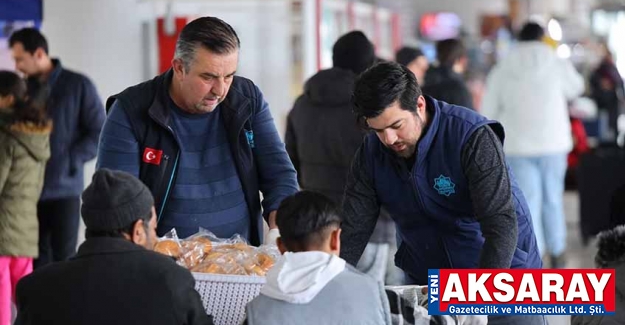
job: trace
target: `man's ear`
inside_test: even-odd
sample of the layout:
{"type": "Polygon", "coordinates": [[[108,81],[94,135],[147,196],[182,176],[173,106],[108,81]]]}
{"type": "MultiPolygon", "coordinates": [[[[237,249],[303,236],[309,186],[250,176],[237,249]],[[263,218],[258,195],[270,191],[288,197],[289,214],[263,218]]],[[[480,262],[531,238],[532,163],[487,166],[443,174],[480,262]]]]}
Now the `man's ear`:
{"type": "Polygon", "coordinates": [[[144,222],[141,218],[134,223],[134,224],[132,228],[131,241],[136,244],[138,245],[142,245],[145,243],[147,235],[145,231],[144,222]]]}
{"type": "Polygon", "coordinates": [[[421,96],[418,97],[417,102],[417,115],[423,120],[424,120],[426,108],[426,102],[425,97],[421,95],[421,96]]]}
{"type": "Polygon", "coordinates": [[[40,60],[45,57],[46,54],[43,48],[39,47],[40,48],[37,48],[33,54],[34,57],[38,60],[40,60]]]}
{"type": "Polygon", "coordinates": [[[342,229],[341,228],[337,228],[331,232],[330,239],[330,248],[332,251],[337,253],[337,256],[340,252],[341,243],[340,238],[342,229]]]}
{"type": "Polygon", "coordinates": [[[283,254],[288,251],[283,242],[280,236],[276,240],[277,247],[281,254],[283,254]]]}
{"type": "Polygon", "coordinates": [[[182,60],[178,58],[176,58],[172,60],[172,67],[174,72],[174,76],[178,78],[181,78],[186,72],[184,64],[182,60]]]}

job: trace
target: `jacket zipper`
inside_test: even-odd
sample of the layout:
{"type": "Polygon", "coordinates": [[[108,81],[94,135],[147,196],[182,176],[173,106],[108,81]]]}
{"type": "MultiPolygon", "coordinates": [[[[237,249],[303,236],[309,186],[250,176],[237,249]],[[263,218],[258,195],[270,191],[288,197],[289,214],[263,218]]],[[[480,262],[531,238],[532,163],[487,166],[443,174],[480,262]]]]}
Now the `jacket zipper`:
{"type": "Polygon", "coordinates": [[[420,209],[425,213],[425,210],[424,205],[420,197],[419,192],[416,185],[416,177],[415,179],[414,174],[412,171],[408,170],[409,181],[411,185],[415,199],[416,199],[420,209]]]}
{"type": "Polygon", "coordinates": [[[176,171],[177,165],[179,158],[179,152],[178,152],[175,159],[173,168],[167,187],[165,195],[161,204],[161,205],[157,221],[157,223],[160,221],[166,202],[168,198],[172,183],[173,183],[174,178],[176,171]]]}
{"type": "MultiPolygon", "coordinates": [[[[161,207],[160,207],[157,219],[157,225],[160,220],[161,219],[164,208],[168,199],[169,194],[177,169],[177,164],[179,159],[180,151],[181,150],[178,150],[172,171],[166,190],[165,195],[161,203],[161,207]]],[[[172,128],[163,124],[158,121],[157,121],[160,125],[168,130],[174,138],[174,139],[177,143],[177,140],[174,133],[172,128]]],[[[180,145],[178,145],[178,148],[180,148],[180,145]]],[[[153,118],[155,121],[157,120],[153,118]]]]}

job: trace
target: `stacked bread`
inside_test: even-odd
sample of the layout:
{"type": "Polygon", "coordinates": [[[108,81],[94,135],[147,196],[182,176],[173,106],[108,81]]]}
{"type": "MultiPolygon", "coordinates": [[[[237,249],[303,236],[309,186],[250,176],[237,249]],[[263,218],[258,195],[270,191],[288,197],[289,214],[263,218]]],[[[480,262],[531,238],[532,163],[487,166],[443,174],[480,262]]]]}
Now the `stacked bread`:
{"type": "Polygon", "coordinates": [[[173,237],[171,234],[160,239],[153,249],[162,254],[175,258],[179,264],[187,268],[193,272],[219,274],[242,275],[265,276],[267,272],[274,264],[279,254],[275,246],[266,246],[256,247],[247,245],[239,236],[226,240],[222,240],[209,233],[199,233],[183,240],[176,238],[174,230],[173,237]]]}

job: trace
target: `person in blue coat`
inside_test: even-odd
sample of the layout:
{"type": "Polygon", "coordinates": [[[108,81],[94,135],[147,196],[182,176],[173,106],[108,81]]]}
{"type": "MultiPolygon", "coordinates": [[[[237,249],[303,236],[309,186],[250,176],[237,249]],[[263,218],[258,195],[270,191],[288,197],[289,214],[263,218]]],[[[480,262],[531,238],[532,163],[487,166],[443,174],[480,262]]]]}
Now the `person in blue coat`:
{"type": "MultiPolygon", "coordinates": [[[[381,208],[386,209],[396,223],[400,244],[395,259],[396,265],[405,271],[409,284],[426,284],[428,269],[463,268],[505,269],[510,268],[542,268],[542,262],[538,251],[529,211],[524,197],[506,163],[503,151],[504,130],[502,125],[464,107],[449,104],[423,95],[414,76],[407,68],[395,63],[380,63],[361,74],[355,85],[353,102],[355,116],[370,132],[356,154],[348,177],[343,205],[344,216],[341,257],[353,265],[357,263],[375,225],[381,208]]],[[[543,316],[489,317],[489,324],[543,324],[543,316]]]]}
{"type": "Polygon", "coordinates": [[[50,136],[50,145],[51,155],[46,165],[43,187],[37,209],[39,225],[39,256],[34,262],[35,269],[54,262],[64,261],[76,254],[80,216],[80,196],[84,188],[84,164],[96,157],[99,136],[106,116],[102,102],[94,84],[87,76],[64,67],[59,58],[50,57],[48,43],[44,35],[35,28],[25,28],[14,32],[9,39],[9,45],[16,69],[26,77],[29,98],[45,96],[45,112],[52,120],[53,126],[50,136]]]}

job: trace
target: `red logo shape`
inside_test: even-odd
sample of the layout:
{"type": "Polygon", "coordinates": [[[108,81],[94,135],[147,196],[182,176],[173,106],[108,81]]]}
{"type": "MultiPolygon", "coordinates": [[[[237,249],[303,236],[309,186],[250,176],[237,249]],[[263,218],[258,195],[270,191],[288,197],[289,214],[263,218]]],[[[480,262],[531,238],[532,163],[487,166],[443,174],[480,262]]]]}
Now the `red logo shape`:
{"type": "Polygon", "coordinates": [[[143,162],[150,164],[156,165],[160,165],[163,152],[162,150],[159,150],[151,148],[146,147],[143,154],[143,162]]]}

